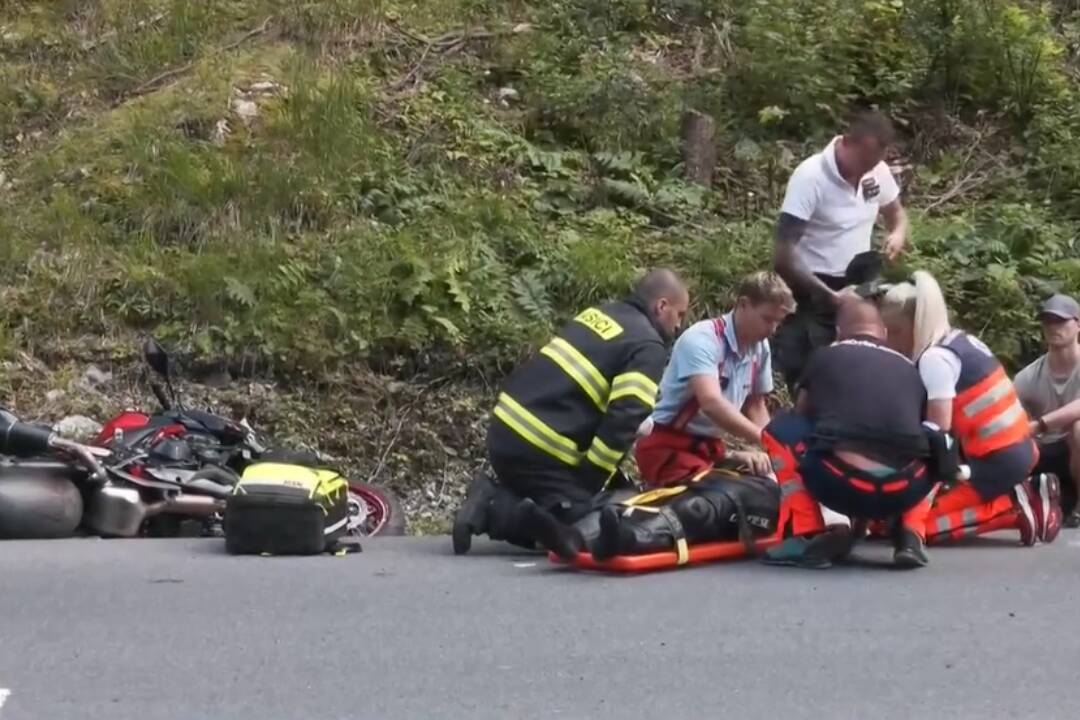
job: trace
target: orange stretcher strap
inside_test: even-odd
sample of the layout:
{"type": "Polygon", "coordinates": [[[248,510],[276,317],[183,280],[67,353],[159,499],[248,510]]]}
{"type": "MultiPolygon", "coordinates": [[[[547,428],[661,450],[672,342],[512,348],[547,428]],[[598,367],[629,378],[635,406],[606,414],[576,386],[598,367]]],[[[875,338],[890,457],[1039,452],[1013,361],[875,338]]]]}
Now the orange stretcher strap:
{"type": "MultiPolygon", "coordinates": [[[[615,572],[620,573],[638,573],[670,569],[686,565],[692,565],[745,558],[749,556],[746,546],[741,541],[727,541],[700,544],[688,546],[684,563],[680,561],[680,554],[674,550],[662,552],[638,555],[617,556],[605,561],[596,561],[590,553],[579,553],[576,559],[568,563],[564,563],[555,553],[549,553],[549,559],[555,563],[568,565],[577,569],[615,572]]],[[[755,541],[755,551],[760,552],[779,543],[782,537],[778,534],[755,541]]]]}

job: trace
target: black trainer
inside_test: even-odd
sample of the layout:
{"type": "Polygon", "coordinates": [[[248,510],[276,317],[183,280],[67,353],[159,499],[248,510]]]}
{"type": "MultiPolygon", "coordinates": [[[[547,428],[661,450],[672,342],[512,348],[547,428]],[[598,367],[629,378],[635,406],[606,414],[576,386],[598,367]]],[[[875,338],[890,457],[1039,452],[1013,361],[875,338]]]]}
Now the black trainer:
{"type": "Polygon", "coordinates": [[[581,533],[574,527],[561,522],[551,513],[538,505],[532,499],[524,499],[518,507],[518,514],[522,529],[534,538],[545,548],[556,553],[564,561],[572,561],[584,547],[585,543],[581,533]]]}
{"type": "Polygon", "coordinates": [[[906,569],[912,569],[928,565],[929,559],[923,539],[915,532],[907,528],[900,528],[897,535],[893,559],[895,566],[906,569]]]}
{"type": "Polygon", "coordinates": [[[468,553],[471,548],[471,537],[486,532],[487,526],[488,507],[495,494],[495,484],[491,477],[481,471],[473,479],[469,486],[465,500],[455,515],[452,532],[452,538],[454,553],[459,556],[468,553]]]}

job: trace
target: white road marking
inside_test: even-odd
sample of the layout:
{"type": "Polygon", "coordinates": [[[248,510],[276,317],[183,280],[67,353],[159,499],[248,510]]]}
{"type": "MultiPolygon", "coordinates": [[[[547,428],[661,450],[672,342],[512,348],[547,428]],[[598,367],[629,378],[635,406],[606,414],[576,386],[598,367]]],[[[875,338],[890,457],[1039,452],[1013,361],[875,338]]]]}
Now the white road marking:
{"type": "Polygon", "coordinates": [[[11,690],[4,688],[0,688],[0,710],[2,710],[6,702],[11,694],[11,690]]]}

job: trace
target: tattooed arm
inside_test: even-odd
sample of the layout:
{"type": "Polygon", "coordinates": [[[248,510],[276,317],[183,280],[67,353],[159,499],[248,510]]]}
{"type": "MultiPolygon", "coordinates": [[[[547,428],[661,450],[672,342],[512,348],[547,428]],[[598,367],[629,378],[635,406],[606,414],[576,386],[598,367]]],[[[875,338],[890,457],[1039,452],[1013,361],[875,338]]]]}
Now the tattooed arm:
{"type": "Polygon", "coordinates": [[[807,222],[783,211],[777,223],[774,253],[774,269],[789,285],[793,290],[827,302],[832,305],[838,305],[840,301],[840,294],[835,292],[811,272],[795,251],[795,247],[802,238],[807,222]]]}

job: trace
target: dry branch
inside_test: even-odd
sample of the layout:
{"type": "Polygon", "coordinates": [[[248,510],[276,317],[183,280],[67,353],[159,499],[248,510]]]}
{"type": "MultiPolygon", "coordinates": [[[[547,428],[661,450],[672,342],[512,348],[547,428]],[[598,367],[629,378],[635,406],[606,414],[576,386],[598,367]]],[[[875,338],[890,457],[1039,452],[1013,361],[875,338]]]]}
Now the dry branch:
{"type": "MultiPolygon", "coordinates": [[[[143,83],[127,94],[128,98],[137,97],[157,88],[161,83],[189,72],[194,66],[194,62],[190,62],[181,66],[165,71],[143,83]]],[[[273,17],[269,15],[260,25],[250,30],[233,42],[219,48],[214,52],[221,53],[231,51],[249,40],[266,32],[273,17]]]]}

